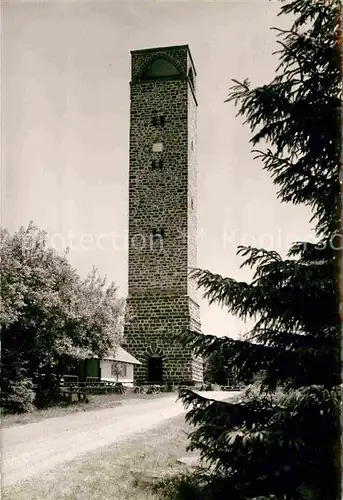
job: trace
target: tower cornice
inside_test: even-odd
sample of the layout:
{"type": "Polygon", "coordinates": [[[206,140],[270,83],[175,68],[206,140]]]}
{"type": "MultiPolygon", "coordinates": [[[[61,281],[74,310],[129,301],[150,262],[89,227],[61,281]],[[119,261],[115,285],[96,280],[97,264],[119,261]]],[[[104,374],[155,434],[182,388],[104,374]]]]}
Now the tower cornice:
{"type": "Polygon", "coordinates": [[[130,51],[131,55],[137,54],[148,53],[152,53],[162,51],[171,51],[183,49],[186,49],[190,58],[195,77],[197,74],[194,63],[190,48],[188,44],[180,44],[182,45],[164,46],[154,48],[150,48],[133,50],[130,51]]]}

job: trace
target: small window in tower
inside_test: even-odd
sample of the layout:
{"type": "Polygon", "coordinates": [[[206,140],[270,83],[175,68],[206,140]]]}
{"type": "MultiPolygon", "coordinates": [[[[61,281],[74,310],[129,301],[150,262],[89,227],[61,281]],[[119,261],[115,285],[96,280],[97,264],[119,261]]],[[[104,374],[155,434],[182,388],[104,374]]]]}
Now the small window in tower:
{"type": "Polygon", "coordinates": [[[161,143],[154,143],[152,148],[153,152],[162,152],[163,150],[163,144],[161,143]]]}
{"type": "Polygon", "coordinates": [[[161,159],[158,160],[154,159],[151,163],[152,169],[162,169],[163,167],[163,160],[161,159]]]}
{"type": "Polygon", "coordinates": [[[159,126],[163,128],[165,125],[165,116],[161,115],[161,116],[154,115],[152,118],[151,122],[154,127],[158,127],[159,126]]]}
{"type": "Polygon", "coordinates": [[[151,249],[157,249],[161,250],[163,249],[164,241],[164,229],[153,229],[152,232],[151,239],[150,243],[151,249]]]}
{"type": "Polygon", "coordinates": [[[158,228],[160,229],[153,229],[152,233],[154,238],[162,238],[163,240],[164,236],[164,229],[158,228]]]}
{"type": "Polygon", "coordinates": [[[191,198],[191,209],[194,209],[194,205],[193,198],[191,198]]]}
{"type": "Polygon", "coordinates": [[[158,169],[162,169],[163,167],[163,160],[161,158],[158,160],[152,160],[151,163],[151,168],[154,170],[158,169]]]}

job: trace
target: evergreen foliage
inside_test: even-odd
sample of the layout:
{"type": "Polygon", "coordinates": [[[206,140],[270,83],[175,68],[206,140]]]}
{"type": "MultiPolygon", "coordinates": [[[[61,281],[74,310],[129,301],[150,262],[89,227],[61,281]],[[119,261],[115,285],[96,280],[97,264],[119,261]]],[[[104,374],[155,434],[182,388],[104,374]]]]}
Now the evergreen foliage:
{"type": "Polygon", "coordinates": [[[251,130],[253,146],[267,144],[268,149],[255,151],[278,189],[277,195],[282,202],[308,205],[312,211],[316,242],[295,242],[284,259],[275,251],[240,246],[238,252],[244,260],[242,266],[249,266],[254,272],[251,283],[223,277],[206,270],[194,270],[192,274],[210,302],[220,304],[233,314],[243,319],[254,319],[255,325],[242,341],[188,332],[179,335],[180,341],[193,347],[196,353],[205,357],[216,355],[223,359],[228,370],[235,369],[239,380],[246,380],[263,370],[260,391],[244,394],[240,400],[231,403],[208,400],[186,389],[179,394],[186,406],[193,405],[186,418],[198,428],[190,435],[190,447],[198,450],[214,467],[200,478],[211,498],[233,498],[237,500],[336,500],[340,499],[340,394],[341,372],[340,339],[341,329],[338,273],[341,243],[339,210],[340,204],[339,170],[341,147],[340,122],[341,102],[340,49],[340,3],[336,0],[283,0],[280,14],[292,15],[295,20],[290,30],[277,30],[280,39],[279,64],[273,82],[253,89],[248,82],[236,83],[230,90],[228,101],[234,101],[251,130]]]}

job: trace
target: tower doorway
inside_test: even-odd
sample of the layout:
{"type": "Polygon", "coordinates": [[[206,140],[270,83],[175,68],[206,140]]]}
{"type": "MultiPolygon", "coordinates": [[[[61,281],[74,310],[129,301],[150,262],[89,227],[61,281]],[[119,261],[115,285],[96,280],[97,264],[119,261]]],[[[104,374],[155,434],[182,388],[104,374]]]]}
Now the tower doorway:
{"type": "Polygon", "coordinates": [[[163,361],[161,357],[155,357],[153,356],[148,359],[148,382],[153,383],[159,383],[163,382],[163,361]]]}

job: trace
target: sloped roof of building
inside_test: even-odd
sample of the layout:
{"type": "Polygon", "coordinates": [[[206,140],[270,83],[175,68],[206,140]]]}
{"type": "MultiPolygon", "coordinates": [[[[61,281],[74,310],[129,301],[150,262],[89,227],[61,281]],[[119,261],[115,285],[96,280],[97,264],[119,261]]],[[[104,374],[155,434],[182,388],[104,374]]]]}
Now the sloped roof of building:
{"type": "Polygon", "coordinates": [[[108,355],[104,357],[105,360],[109,360],[128,363],[139,365],[141,365],[141,362],[139,361],[124,349],[120,346],[117,346],[114,352],[108,354],[108,355]]]}

